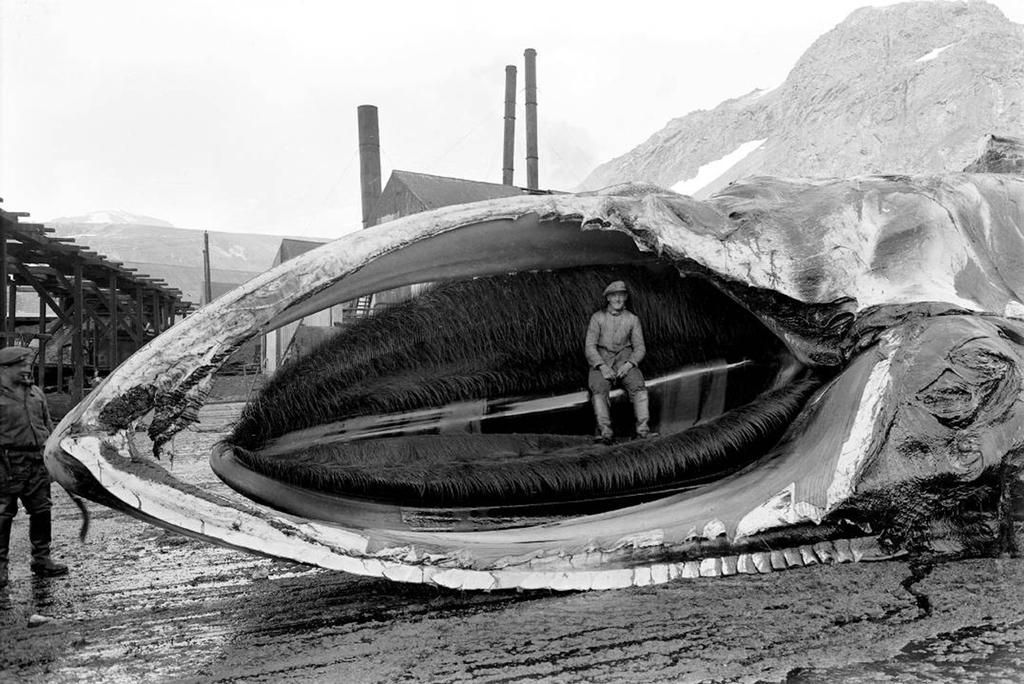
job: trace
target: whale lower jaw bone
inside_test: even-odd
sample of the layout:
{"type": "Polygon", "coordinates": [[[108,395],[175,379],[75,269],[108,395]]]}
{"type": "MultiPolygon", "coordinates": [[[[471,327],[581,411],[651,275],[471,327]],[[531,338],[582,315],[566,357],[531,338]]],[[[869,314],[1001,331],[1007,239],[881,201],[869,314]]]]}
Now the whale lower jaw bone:
{"type": "MultiPolygon", "coordinates": [[[[657,563],[637,567],[594,570],[562,570],[540,567],[553,565],[548,559],[538,559],[535,567],[481,571],[431,566],[383,566],[383,576],[395,581],[430,583],[453,589],[496,590],[509,589],[546,589],[568,591],[600,590],[655,585],[678,580],[763,574],[817,564],[834,564],[888,560],[905,555],[902,551],[886,554],[874,536],[850,539],[840,539],[774,551],[744,553],[675,562],[657,563]]],[[[571,566],[574,558],[559,559],[571,566]]]]}
{"type": "MultiPolygon", "coordinates": [[[[136,476],[126,472],[106,470],[88,455],[91,447],[96,447],[95,437],[65,438],[61,444],[73,461],[67,464],[79,478],[81,488],[98,487],[106,494],[105,504],[126,514],[180,533],[251,552],[254,539],[259,539],[265,554],[359,575],[464,590],[546,589],[560,591],[600,590],[653,585],[679,580],[764,574],[808,566],[891,560],[906,555],[905,550],[886,550],[875,535],[834,539],[770,550],[732,553],[668,562],[642,562],[620,567],[631,549],[589,549],[578,553],[508,559],[504,566],[483,570],[459,566],[459,559],[449,555],[418,551],[412,546],[382,548],[371,552],[369,539],[361,533],[279,515],[268,515],[255,506],[250,511],[223,508],[215,495],[183,496],[181,491],[150,481],[142,488],[136,476]],[[149,495],[144,499],[138,495],[143,489],[149,495]]],[[[957,554],[962,548],[955,540],[938,536],[931,541],[931,550],[941,554],[957,554]]],[[[650,540],[631,539],[632,550],[654,551],[659,542],[656,534],[650,540]]]]}

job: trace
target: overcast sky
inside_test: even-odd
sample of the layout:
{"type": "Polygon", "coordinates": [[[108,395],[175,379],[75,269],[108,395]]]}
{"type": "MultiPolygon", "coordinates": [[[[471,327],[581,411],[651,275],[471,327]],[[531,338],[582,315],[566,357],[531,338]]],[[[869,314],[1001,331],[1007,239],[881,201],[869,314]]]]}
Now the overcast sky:
{"type": "MultiPolygon", "coordinates": [[[[112,208],[156,217],[186,228],[334,237],[360,227],[356,106],[370,103],[379,106],[384,179],[396,169],[500,182],[505,64],[519,67],[516,183],[524,186],[523,50],[537,49],[541,186],[568,190],[596,165],[629,150],[674,118],[759,88],[776,87],[810,44],[860,6],[892,3],[860,0],[615,1],[524,1],[505,3],[448,0],[371,2],[256,0],[0,0],[0,194],[8,211],[28,211],[36,221],[112,208]]],[[[1024,0],[995,1],[1011,20],[1024,24],[1024,0]]]]}

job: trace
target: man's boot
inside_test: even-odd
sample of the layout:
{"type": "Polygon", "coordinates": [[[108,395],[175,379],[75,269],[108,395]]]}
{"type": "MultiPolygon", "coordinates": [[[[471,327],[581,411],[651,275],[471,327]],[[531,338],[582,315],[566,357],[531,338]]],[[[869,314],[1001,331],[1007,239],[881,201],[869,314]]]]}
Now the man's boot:
{"type": "Polygon", "coordinates": [[[8,558],[10,537],[13,519],[6,516],[0,516],[0,590],[8,584],[8,558]]]}
{"type": "Polygon", "coordinates": [[[32,551],[31,569],[34,574],[44,577],[52,577],[68,574],[67,566],[54,562],[50,556],[51,528],[51,514],[48,510],[30,515],[29,534],[32,551]]]}
{"type": "Polygon", "coordinates": [[[634,394],[632,398],[633,405],[636,422],[636,436],[642,440],[651,436],[649,426],[649,404],[648,393],[646,389],[641,389],[634,394]]]}
{"type": "Polygon", "coordinates": [[[597,441],[604,443],[612,443],[613,435],[607,394],[593,394],[591,399],[597,425],[597,441]]]}

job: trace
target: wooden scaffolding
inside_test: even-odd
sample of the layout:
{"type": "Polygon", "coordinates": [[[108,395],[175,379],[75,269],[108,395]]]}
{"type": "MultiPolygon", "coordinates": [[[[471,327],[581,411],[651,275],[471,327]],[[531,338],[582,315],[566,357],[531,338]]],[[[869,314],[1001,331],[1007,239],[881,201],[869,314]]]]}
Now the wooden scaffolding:
{"type": "Polygon", "coordinates": [[[52,229],[39,224],[21,222],[28,213],[0,210],[0,282],[5,283],[6,291],[0,299],[0,346],[21,345],[37,346],[38,385],[69,393],[77,402],[92,377],[105,375],[122,361],[189,311],[193,304],[182,300],[182,293],[161,280],[149,277],[76,243],[72,238],[51,237],[52,229]],[[38,300],[38,315],[26,316],[25,296],[38,300]]]}

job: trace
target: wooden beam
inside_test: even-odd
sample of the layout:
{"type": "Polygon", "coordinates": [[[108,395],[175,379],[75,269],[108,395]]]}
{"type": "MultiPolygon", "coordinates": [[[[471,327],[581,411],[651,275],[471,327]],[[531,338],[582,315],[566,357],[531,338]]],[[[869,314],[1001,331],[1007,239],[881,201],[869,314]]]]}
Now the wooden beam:
{"type": "Polygon", "coordinates": [[[17,300],[17,287],[16,283],[12,281],[7,286],[7,296],[8,302],[7,311],[8,315],[5,328],[6,336],[9,345],[13,345],[15,338],[16,318],[17,310],[16,306],[17,300]]]}
{"type": "MultiPolygon", "coordinates": [[[[0,220],[0,281],[5,289],[9,279],[8,274],[7,253],[8,231],[8,221],[4,220],[0,220]]],[[[8,315],[6,292],[3,293],[6,296],[0,297],[0,328],[6,330],[7,313],[8,315]]],[[[7,346],[9,341],[4,338],[2,346],[7,346]]]]}
{"type": "Polygon", "coordinates": [[[134,307],[130,301],[125,310],[119,313],[118,330],[124,330],[136,345],[137,348],[141,346],[142,342],[134,326],[134,307]]]}
{"type": "Polygon", "coordinates": [[[51,296],[45,285],[38,280],[24,265],[20,263],[16,265],[21,274],[28,284],[35,288],[41,299],[57,314],[58,318],[65,322],[69,326],[74,324],[67,311],[64,311],[56,301],[51,296]]]}
{"type": "Polygon", "coordinates": [[[82,400],[84,385],[84,371],[82,335],[83,331],[84,295],[82,277],[82,264],[81,260],[76,260],[74,266],[74,287],[73,294],[75,301],[75,306],[73,316],[74,321],[72,332],[72,362],[74,371],[72,380],[71,393],[72,398],[75,402],[82,400]]]}
{"type": "MultiPolygon", "coordinates": [[[[58,338],[57,342],[56,353],[58,361],[57,364],[57,386],[58,392],[64,392],[64,343],[62,339],[58,338]]],[[[60,309],[67,309],[66,303],[68,298],[62,295],[61,300],[62,305],[60,309]]],[[[53,332],[60,328],[59,322],[55,326],[53,332]]]]}
{"type": "Polygon", "coordinates": [[[37,383],[40,388],[44,388],[46,365],[46,341],[48,337],[46,327],[46,311],[47,307],[44,299],[40,296],[39,301],[39,314],[38,327],[39,337],[37,363],[37,375],[38,379],[37,383]]]}
{"type": "Polygon", "coordinates": [[[143,289],[140,284],[136,289],[136,329],[138,333],[138,348],[141,348],[145,343],[144,313],[143,312],[144,306],[143,289]]]}
{"type": "Polygon", "coordinates": [[[154,291],[152,295],[153,309],[153,325],[155,334],[158,335],[162,333],[163,329],[163,323],[161,315],[161,299],[159,291],[154,291]]]}
{"type": "Polygon", "coordinates": [[[110,299],[108,304],[110,311],[110,319],[108,347],[108,366],[110,370],[114,369],[118,364],[118,332],[120,327],[119,323],[120,319],[118,311],[116,280],[116,271],[111,271],[109,278],[109,293],[110,299]]]}
{"type": "Polygon", "coordinates": [[[91,317],[91,326],[92,336],[90,353],[91,351],[91,363],[95,373],[95,369],[99,366],[99,349],[100,343],[99,324],[100,322],[94,313],[91,317]]]}
{"type": "Polygon", "coordinates": [[[110,322],[105,320],[101,317],[99,309],[87,300],[83,301],[83,314],[88,315],[94,329],[104,334],[105,334],[111,324],[110,322]]]}
{"type": "Polygon", "coordinates": [[[120,262],[107,258],[84,245],[76,244],[71,238],[56,238],[45,235],[50,230],[40,225],[28,224],[16,224],[6,221],[8,228],[8,238],[15,240],[23,240],[17,243],[23,253],[29,253],[40,256],[39,260],[52,264],[60,260],[67,269],[74,260],[79,259],[90,269],[90,273],[84,273],[84,278],[103,277],[95,272],[99,267],[105,270],[115,268],[126,286],[155,284],[159,289],[172,290],[162,279],[149,277],[144,274],[135,274],[136,268],[123,266],[120,262]]]}
{"type": "MultiPolygon", "coordinates": [[[[58,271],[54,271],[54,275],[57,280],[63,283],[71,293],[81,288],[82,292],[81,305],[84,313],[88,313],[98,318],[98,310],[95,305],[84,297],[86,283],[84,280],[80,286],[68,281],[66,277],[58,271]]],[[[97,302],[103,303],[103,294],[95,283],[89,282],[88,285],[90,291],[97,295],[97,302]]],[[[80,272],[81,264],[77,264],[76,267],[80,272]]]]}

